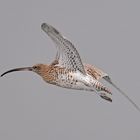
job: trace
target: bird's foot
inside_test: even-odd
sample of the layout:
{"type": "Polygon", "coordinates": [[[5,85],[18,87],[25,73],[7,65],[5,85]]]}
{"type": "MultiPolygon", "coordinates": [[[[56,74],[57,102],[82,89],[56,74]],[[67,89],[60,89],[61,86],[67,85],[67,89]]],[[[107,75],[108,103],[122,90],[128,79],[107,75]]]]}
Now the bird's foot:
{"type": "Polygon", "coordinates": [[[110,102],[112,102],[111,96],[110,98],[107,94],[106,96],[106,93],[100,93],[100,97],[110,102]]]}

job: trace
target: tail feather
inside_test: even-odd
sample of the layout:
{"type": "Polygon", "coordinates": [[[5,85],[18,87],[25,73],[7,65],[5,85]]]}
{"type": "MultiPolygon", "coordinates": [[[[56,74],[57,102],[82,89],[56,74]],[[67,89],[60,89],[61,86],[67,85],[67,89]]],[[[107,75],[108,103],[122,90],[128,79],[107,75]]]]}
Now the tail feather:
{"type": "Polygon", "coordinates": [[[102,77],[108,82],[120,92],[132,105],[140,112],[140,108],[129,96],[118,87],[117,88],[116,84],[113,83],[109,76],[104,76],[106,77],[102,77]]]}

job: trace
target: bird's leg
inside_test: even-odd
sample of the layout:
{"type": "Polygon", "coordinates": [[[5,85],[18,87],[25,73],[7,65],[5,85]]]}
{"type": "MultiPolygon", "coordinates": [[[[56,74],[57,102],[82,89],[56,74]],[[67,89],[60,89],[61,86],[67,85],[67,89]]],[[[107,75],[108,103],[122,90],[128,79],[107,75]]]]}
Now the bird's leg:
{"type": "MultiPolygon", "coordinates": [[[[97,80],[93,82],[95,83],[92,85],[93,86],[95,90],[94,90],[97,94],[98,95],[102,98],[110,102],[112,102],[112,100],[110,96],[112,95],[111,91],[104,86],[98,81],[97,80]]],[[[90,87],[92,86],[90,84],[86,83],[84,83],[86,86],[90,87]]]]}
{"type": "Polygon", "coordinates": [[[100,95],[100,97],[110,102],[112,102],[112,100],[106,93],[102,92],[98,94],[100,95]]]}

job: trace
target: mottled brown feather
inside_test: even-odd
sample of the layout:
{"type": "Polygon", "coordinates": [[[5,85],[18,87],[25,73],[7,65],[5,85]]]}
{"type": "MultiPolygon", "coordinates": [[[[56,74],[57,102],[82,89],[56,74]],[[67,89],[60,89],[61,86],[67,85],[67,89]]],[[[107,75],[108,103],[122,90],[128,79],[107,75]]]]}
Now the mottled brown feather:
{"type": "Polygon", "coordinates": [[[98,80],[104,77],[105,76],[107,76],[107,74],[103,72],[103,71],[96,67],[92,65],[88,64],[84,64],[84,67],[87,73],[97,80],[98,80]]]}

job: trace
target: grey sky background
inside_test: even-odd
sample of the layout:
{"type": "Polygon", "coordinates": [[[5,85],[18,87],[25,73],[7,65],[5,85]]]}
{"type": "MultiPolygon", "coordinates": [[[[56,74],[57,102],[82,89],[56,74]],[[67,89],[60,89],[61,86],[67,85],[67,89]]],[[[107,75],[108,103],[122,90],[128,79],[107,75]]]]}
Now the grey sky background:
{"type": "MultiPolygon", "coordinates": [[[[30,0],[0,0],[0,7],[0,74],[12,68],[27,66],[31,66],[37,63],[50,63],[54,58],[56,51],[54,44],[51,40],[40,28],[41,23],[46,22],[54,26],[75,45],[81,56],[83,62],[91,63],[101,68],[111,76],[114,82],[123,90],[140,106],[140,100],[139,85],[140,81],[139,76],[140,66],[139,62],[140,42],[140,2],[135,0],[92,0],[87,0],[83,1],[77,0],[40,0],[36,1],[30,0]]],[[[31,72],[19,72],[12,73],[0,79],[0,140],[7,140],[63,140],[133,140],[140,139],[140,113],[118,92],[113,88],[111,88],[113,92],[113,102],[109,103],[103,100],[93,93],[82,91],[70,90],[57,87],[47,84],[37,75],[31,72]]]]}

